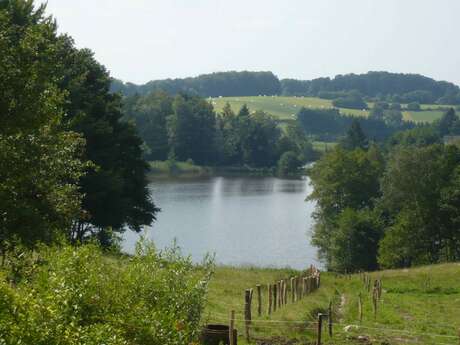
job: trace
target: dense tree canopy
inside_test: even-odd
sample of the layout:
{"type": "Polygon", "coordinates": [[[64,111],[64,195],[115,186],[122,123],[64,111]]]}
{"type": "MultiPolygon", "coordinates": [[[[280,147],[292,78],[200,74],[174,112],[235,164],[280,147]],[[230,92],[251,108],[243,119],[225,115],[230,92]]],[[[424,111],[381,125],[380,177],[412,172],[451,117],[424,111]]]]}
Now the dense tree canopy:
{"type": "Polygon", "coordinates": [[[105,68],[96,62],[89,50],[75,48],[72,38],[57,35],[54,19],[45,16],[45,6],[39,6],[34,10],[34,1],[18,0],[2,0],[0,4],[0,46],[2,51],[0,73],[0,107],[1,185],[2,241],[11,236],[6,234],[16,234],[22,242],[49,241],[56,238],[57,230],[73,241],[82,240],[88,235],[96,235],[107,245],[110,241],[109,232],[122,231],[127,227],[138,231],[142,225],[151,223],[157,210],[149,198],[145,175],[147,167],[142,157],[141,141],[130,124],[121,121],[121,97],[110,92],[111,81],[105,68]]]}
{"type": "Polygon", "coordinates": [[[435,80],[421,75],[384,72],[369,72],[365,74],[356,74],[338,75],[334,78],[319,78],[311,80],[284,79],[280,81],[272,72],[236,72],[222,72],[202,75],[194,78],[158,80],[151,81],[143,85],[138,85],[131,83],[124,83],[119,80],[112,80],[112,91],[121,93],[127,96],[131,96],[137,93],[143,95],[156,91],[161,90],[173,95],[184,93],[198,95],[205,97],[275,95],[292,96],[312,96],[330,99],[341,99],[341,103],[348,107],[361,109],[366,108],[365,104],[349,96],[357,91],[362,97],[374,98],[391,102],[407,103],[416,102],[428,104],[437,102],[441,104],[460,104],[460,91],[459,87],[451,83],[435,80]]]}
{"type": "Polygon", "coordinates": [[[281,93],[281,84],[277,77],[271,72],[238,72],[233,71],[229,72],[223,72],[201,75],[195,78],[175,79],[157,80],[149,82],[144,85],[137,85],[130,83],[125,84],[118,80],[114,80],[112,84],[112,91],[121,92],[126,95],[133,95],[137,93],[142,95],[161,90],[173,95],[180,93],[184,93],[206,97],[233,96],[277,95],[281,93]]]}
{"type": "Polygon", "coordinates": [[[144,141],[144,155],[149,160],[162,160],[166,158],[184,161],[190,159],[195,162],[202,165],[248,166],[258,168],[275,167],[283,152],[292,151],[301,163],[314,159],[314,153],[311,144],[307,139],[305,134],[296,124],[287,127],[285,131],[281,131],[274,118],[262,111],[250,112],[249,108],[244,104],[236,115],[228,103],[220,114],[216,114],[211,104],[202,98],[183,94],[172,96],[162,92],[157,92],[144,96],[136,96],[128,97],[125,103],[126,121],[132,122],[137,126],[144,141]]]}
{"type": "Polygon", "coordinates": [[[64,93],[57,86],[57,60],[56,27],[52,20],[44,16],[45,6],[40,6],[35,10],[32,1],[0,1],[0,4],[0,92],[0,250],[4,250],[8,243],[19,241],[23,244],[32,245],[38,241],[49,243],[59,237],[65,238],[73,220],[79,215],[81,196],[77,183],[84,171],[84,165],[80,160],[84,141],[76,134],[66,130],[59,125],[64,113],[63,106],[64,93]]]}
{"type": "Polygon", "coordinates": [[[344,92],[348,92],[356,90],[364,96],[393,102],[406,103],[416,102],[423,103],[459,104],[460,100],[460,90],[458,86],[449,82],[439,81],[417,74],[408,74],[384,72],[376,72],[378,71],[364,74],[354,74],[338,75],[333,78],[319,78],[308,81],[302,81],[290,79],[281,80],[282,95],[305,96],[318,96],[331,99],[342,97],[344,92]]]}
{"type": "Polygon", "coordinates": [[[440,122],[395,133],[380,150],[372,144],[366,149],[364,137],[356,125],[351,128],[346,141],[355,145],[340,145],[320,159],[311,170],[310,174],[314,190],[310,197],[317,202],[313,240],[329,268],[342,271],[374,269],[381,267],[398,267],[460,260],[459,199],[460,149],[453,145],[443,144],[442,134],[451,133],[458,120],[454,111],[448,111],[440,122]]]}

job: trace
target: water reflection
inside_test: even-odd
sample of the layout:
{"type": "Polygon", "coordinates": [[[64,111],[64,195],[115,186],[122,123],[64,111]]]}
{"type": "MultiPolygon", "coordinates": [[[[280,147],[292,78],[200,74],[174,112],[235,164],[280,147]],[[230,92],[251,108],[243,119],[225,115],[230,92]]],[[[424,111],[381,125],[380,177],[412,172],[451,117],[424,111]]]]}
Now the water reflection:
{"type": "MultiPolygon", "coordinates": [[[[305,198],[310,191],[307,179],[290,180],[273,178],[247,177],[214,177],[186,180],[162,180],[152,183],[151,188],[155,200],[162,210],[155,225],[149,229],[147,235],[154,240],[159,248],[170,245],[175,238],[184,251],[198,261],[208,252],[215,252],[217,261],[222,264],[267,266],[303,268],[311,263],[315,263],[315,249],[310,246],[307,234],[311,224],[311,216],[314,206],[311,202],[305,202],[305,198]]],[[[132,234],[126,234],[125,247],[129,252],[138,238],[132,234]]]]}

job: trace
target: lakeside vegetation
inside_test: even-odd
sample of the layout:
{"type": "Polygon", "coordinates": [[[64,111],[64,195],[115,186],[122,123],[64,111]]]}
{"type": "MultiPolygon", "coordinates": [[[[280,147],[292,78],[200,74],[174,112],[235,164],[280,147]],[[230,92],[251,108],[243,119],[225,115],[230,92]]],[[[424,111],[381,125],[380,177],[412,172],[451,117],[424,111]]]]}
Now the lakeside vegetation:
{"type": "Polygon", "coordinates": [[[460,120],[455,110],[442,104],[460,104],[460,93],[457,85],[420,76],[378,72],[318,79],[310,81],[280,80],[270,72],[221,73],[182,80],[153,82],[144,88],[117,83],[124,96],[113,92],[116,86],[105,67],[98,63],[90,50],[77,48],[71,36],[59,34],[55,20],[45,14],[46,6],[30,0],[0,0],[0,229],[0,345],[169,345],[198,344],[203,325],[210,322],[227,323],[229,310],[237,310],[237,328],[243,334],[243,290],[300,274],[292,269],[216,267],[208,256],[198,265],[175,248],[160,251],[142,239],[133,255],[121,254],[121,236],[126,231],[138,232],[155,221],[161,206],[154,203],[148,187],[149,171],[154,174],[205,175],[221,171],[288,176],[298,174],[307,162],[318,160],[308,171],[313,189],[309,199],[317,202],[312,242],[318,247],[325,271],[320,289],[295,304],[253,320],[253,334],[270,345],[302,344],[315,341],[317,313],[326,313],[331,302],[335,338],[324,337],[327,342],[341,344],[457,343],[460,301],[459,263],[460,259],[460,120]],[[364,270],[371,271],[371,279],[383,279],[384,289],[376,311],[360,274],[347,275],[364,270]],[[362,322],[357,320],[359,294],[363,295],[364,315],[362,322]],[[237,95],[233,98],[205,98],[222,94],[237,95]],[[242,97],[260,93],[268,96],[242,97]]]}

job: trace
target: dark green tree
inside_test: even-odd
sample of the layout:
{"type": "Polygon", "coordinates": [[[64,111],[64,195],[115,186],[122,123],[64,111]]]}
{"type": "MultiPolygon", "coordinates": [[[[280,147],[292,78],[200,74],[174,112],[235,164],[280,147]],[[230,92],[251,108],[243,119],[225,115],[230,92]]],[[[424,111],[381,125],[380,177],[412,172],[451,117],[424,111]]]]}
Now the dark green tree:
{"type": "Polygon", "coordinates": [[[84,172],[85,165],[80,160],[84,142],[81,137],[62,126],[64,94],[57,86],[59,57],[56,53],[58,49],[56,41],[56,26],[53,20],[45,16],[45,5],[40,5],[35,10],[33,1],[17,0],[1,0],[0,5],[0,180],[0,250],[4,253],[6,247],[17,242],[30,246],[40,242],[50,243],[58,239],[65,239],[72,222],[80,214],[81,196],[77,183],[84,172]]]}
{"type": "Polygon", "coordinates": [[[95,60],[91,51],[75,48],[72,38],[65,36],[58,39],[60,59],[59,70],[59,88],[66,92],[65,119],[67,126],[84,137],[86,144],[85,158],[94,163],[96,167],[80,180],[81,189],[84,194],[82,214],[75,223],[72,234],[72,241],[81,241],[90,236],[98,236],[103,245],[109,245],[111,241],[109,234],[122,232],[127,228],[139,232],[143,225],[151,224],[158,210],[151,199],[147,184],[146,174],[148,167],[142,156],[142,141],[138,136],[134,127],[129,123],[120,120],[123,115],[121,97],[110,92],[111,79],[106,69],[95,60]]]}
{"type": "MultiPolygon", "coordinates": [[[[358,211],[373,208],[380,194],[380,188],[379,181],[382,175],[384,163],[382,156],[377,147],[373,146],[367,151],[360,149],[348,150],[338,147],[321,158],[310,170],[309,174],[314,190],[308,198],[317,202],[317,208],[314,214],[315,222],[312,243],[319,248],[320,254],[329,267],[338,266],[333,249],[335,234],[338,228],[338,222],[343,212],[347,209],[358,211]]],[[[365,255],[373,255],[375,260],[378,252],[370,252],[365,255]]]]}
{"type": "Polygon", "coordinates": [[[452,129],[456,124],[459,120],[460,119],[456,116],[455,109],[451,108],[446,112],[445,112],[441,118],[438,123],[438,129],[441,136],[449,135],[450,134],[452,129]]]}
{"type": "Polygon", "coordinates": [[[216,158],[214,145],[215,141],[216,116],[212,106],[202,98],[195,96],[179,95],[175,97],[173,104],[173,113],[168,119],[168,134],[170,151],[174,153],[178,160],[184,160],[191,159],[199,164],[211,164],[216,158]]]}
{"type": "Polygon", "coordinates": [[[302,162],[300,161],[296,152],[290,151],[285,151],[279,159],[277,169],[278,175],[283,176],[295,175],[297,174],[300,167],[302,166],[302,162]]]}
{"type": "Polygon", "coordinates": [[[361,127],[358,121],[354,120],[351,124],[346,136],[341,143],[341,146],[348,150],[352,150],[358,148],[365,149],[369,146],[368,140],[361,127]]]}

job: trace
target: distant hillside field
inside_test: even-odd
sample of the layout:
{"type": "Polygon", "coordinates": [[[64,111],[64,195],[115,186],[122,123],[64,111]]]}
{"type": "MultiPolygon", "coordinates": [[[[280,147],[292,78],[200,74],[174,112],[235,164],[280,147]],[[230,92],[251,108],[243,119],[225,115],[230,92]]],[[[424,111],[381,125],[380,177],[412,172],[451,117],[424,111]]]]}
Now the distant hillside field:
{"type": "MultiPolygon", "coordinates": [[[[253,96],[249,97],[230,97],[208,98],[217,112],[221,111],[227,102],[231,105],[232,109],[236,112],[240,109],[243,104],[247,105],[251,111],[262,110],[274,116],[280,120],[293,120],[298,111],[303,107],[307,108],[322,109],[333,108],[332,101],[315,97],[297,97],[275,96],[253,96]]],[[[408,121],[421,122],[431,122],[441,117],[446,106],[438,105],[422,105],[422,111],[403,111],[404,119],[408,121]]],[[[370,111],[366,110],[339,108],[341,114],[345,115],[364,116],[368,116],[370,111]]],[[[368,107],[372,108],[372,103],[368,103],[368,107]]]]}

